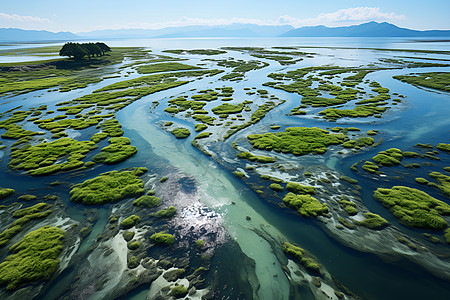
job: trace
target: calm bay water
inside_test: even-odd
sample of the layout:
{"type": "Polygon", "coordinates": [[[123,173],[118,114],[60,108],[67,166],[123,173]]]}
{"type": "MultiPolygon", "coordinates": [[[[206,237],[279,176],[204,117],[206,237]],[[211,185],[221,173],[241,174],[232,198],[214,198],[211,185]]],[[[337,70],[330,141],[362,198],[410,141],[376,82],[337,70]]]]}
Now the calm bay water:
{"type": "MultiPolygon", "coordinates": [[[[125,134],[138,149],[138,153],[130,159],[116,166],[101,166],[85,173],[75,172],[68,175],[60,175],[24,180],[29,178],[6,168],[8,152],[0,151],[4,156],[0,163],[0,186],[10,187],[23,192],[31,191],[44,195],[49,193],[49,183],[59,180],[77,183],[109,170],[135,166],[144,166],[156,173],[163,173],[168,169],[174,169],[194,179],[202,194],[202,202],[220,215],[224,221],[224,226],[246,255],[256,262],[255,272],[261,285],[255,296],[261,299],[289,299],[289,283],[268,242],[253,230],[263,227],[274,237],[296,243],[312,253],[327,270],[348,288],[365,299],[444,299],[450,291],[450,282],[437,278],[409,261],[387,262],[373,254],[360,252],[342,245],[326,233],[316,221],[302,218],[264,200],[222,166],[204,155],[190,145],[191,139],[178,141],[170,134],[160,129],[156,122],[169,120],[162,108],[149,112],[153,101],[165,99],[191,89],[202,89],[213,88],[219,84],[211,84],[212,78],[205,78],[180,87],[150,95],[128,106],[115,115],[123,127],[125,134]],[[245,220],[250,215],[252,222],[245,220]]],[[[377,148],[341,160],[332,165],[335,170],[358,179],[363,187],[362,200],[370,210],[381,215],[406,232],[415,233],[397,222],[371,195],[380,184],[353,173],[348,169],[352,164],[363,159],[369,159],[379,151],[394,147],[404,150],[418,143],[431,143],[448,142],[450,138],[449,95],[417,88],[394,80],[391,76],[416,72],[446,71],[445,67],[380,71],[369,74],[367,78],[379,82],[382,86],[406,96],[404,103],[389,111],[376,124],[358,120],[331,122],[315,119],[287,117],[284,113],[299,104],[299,96],[271,88],[270,93],[288,101],[269,113],[261,122],[236,134],[232,140],[242,138],[258,129],[267,128],[272,124],[295,126],[316,126],[322,128],[344,125],[355,126],[362,130],[377,129],[384,133],[385,142],[377,148]]],[[[227,46],[265,47],[282,46],[302,46],[403,49],[448,50],[449,42],[429,42],[422,40],[389,39],[321,38],[270,38],[251,39],[235,38],[231,39],[161,39],[104,41],[111,46],[137,46],[151,48],[156,55],[165,49],[192,49],[215,48],[227,46]]],[[[399,56],[449,58],[448,55],[389,52],[369,50],[318,48],[301,48],[302,51],[320,53],[318,57],[304,60],[293,66],[286,67],[272,61],[269,67],[248,73],[247,79],[241,82],[226,82],[226,86],[232,86],[237,92],[234,97],[246,97],[237,93],[245,87],[263,88],[262,83],[270,81],[266,75],[271,72],[282,71],[303,67],[330,64],[342,66],[356,66],[382,58],[399,56]]],[[[24,109],[46,103],[51,110],[57,102],[75,98],[112,83],[120,79],[107,79],[100,83],[91,85],[84,89],[65,93],[40,91],[14,97],[0,99],[0,112],[21,105],[24,109]]],[[[61,197],[67,206],[67,213],[73,215],[81,214],[84,207],[70,203],[67,184],[50,190],[61,197]]],[[[223,264],[236,264],[232,256],[219,252],[214,259],[223,264]]],[[[107,216],[103,211],[96,225],[94,235],[101,232],[106,223],[107,216]]],[[[213,58],[233,56],[237,59],[250,58],[236,51],[213,58]]],[[[130,295],[129,299],[145,299],[146,292],[141,291],[130,295]]],[[[183,56],[189,59],[188,63],[199,63],[204,56],[183,56]]],[[[223,268],[223,278],[236,276],[231,268],[223,268]]],[[[25,45],[0,46],[0,51],[21,48],[25,45]]],[[[193,124],[179,119],[180,123],[193,130],[193,124]]],[[[58,296],[58,292],[53,292],[42,299],[52,299],[58,296]]],[[[233,298],[236,294],[223,292],[220,296],[233,298]]],[[[84,251],[90,246],[89,237],[80,251],[84,251]]],[[[305,158],[298,158],[299,163],[311,163],[305,158]]],[[[82,133],[86,140],[92,133],[82,133]]],[[[305,292],[305,300],[313,296],[305,292]]],[[[326,153],[325,160],[330,158],[331,153],[326,153]]],[[[385,187],[393,183],[380,183],[385,187]]],[[[56,282],[53,290],[59,289],[56,282]]]]}

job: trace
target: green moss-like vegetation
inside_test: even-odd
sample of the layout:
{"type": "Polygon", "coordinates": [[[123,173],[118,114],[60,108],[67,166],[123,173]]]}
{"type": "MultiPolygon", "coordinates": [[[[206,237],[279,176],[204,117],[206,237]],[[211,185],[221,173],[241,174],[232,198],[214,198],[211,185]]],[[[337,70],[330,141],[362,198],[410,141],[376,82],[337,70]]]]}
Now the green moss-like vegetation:
{"type": "Polygon", "coordinates": [[[284,189],[280,184],[276,183],[271,183],[269,187],[273,190],[279,192],[283,191],[284,189]]]}
{"type": "Polygon", "coordinates": [[[429,73],[425,73],[406,75],[393,76],[393,78],[397,79],[404,82],[417,86],[421,86],[449,92],[450,90],[450,72],[431,72],[429,73]]]}
{"type": "Polygon", "coordinates": [[[375,162],[380,165],[387,166],[399,165],[403,157],[402,151],[398,149],[394,148],[392,148],[385,151],[378,152],[380,153],[371,159],[375,162]]]}
{"type": "Polygon", "coordinates": [[[182,70],[188,70],[201,69],[198,67],[192,66],[179,63],[175,62],[169,62],[167,63],[160,63],[145,65],[139,66],[137,69],[138,73],[143,74],[147,74],[161,72],[177,71],[182,70]]]}
{"type": "Polygon", "coordinates": [[[245,104],[243,103],[241,103],[237,105],[235,105],[227,103],[224,103],[220,105],[213,108],[212,107],[212,111],[213,113],[218,115],[223,114],[236,114],[242,112],[243,108],[244,110],[245,104]]]}
{"type": "Polygon", "coordinates": [[[370,173],[378,173],[379,171],[379,167],[373,163],[369,161],[364,161],[366,162],[362,165],[362,169],[370,173]]]}
{"type": "Polygon", "coordinates": [[[245,177],[245,174],[239,171],[234,171],[233,173],[236,177],[241,178],[245,177]]]}
{"type": "Polygon", "coordinates": [[[59,268],[59,262],[58,257],[63,249],[62,241],[65,231],[56,227],[42,227],[29,233],[19,242],[13,245],[9,250],[12,254],[7,257],[0,265],[0,284],[5,285],[7,290],[14,290],[21,286],[22,284],[50,278],[53,273],[59,268]]]}
{"type": "Polygon", "coordinates": [[[154,234],[149,238],[154,242],[154,243],[165,246],[169,246],[173,244],[174,242],[174,236],[170,234],[163,232],[159,232],[154,234]]]}
{"type": "Polygon", "coordinates": [[[50,209],[51,205],[44,203],[39,203],[35,205],[27,208],[17,210],[13,213],[13,217],[18,219],[8,226],[0,235],[0,247],[6,245],[9,241],[11,239],[23,229],[25,225],[32,221],[32,220],[45,218],[53,212],[50,209]]]}
{"type": "Polygon", "coordinates": [[[170,208],[164,209],[163,209],[157,212],[156,215],[158,217],[164,218],[168,218],[173,217],[176,213],[176,208],[173,206],[168,207],[170,208]]]}
{"type": "Polygon", "coordinates": [[[402,155],[407,158],[412,158],[419,157],[419,154],[415,152],[411,151],[404,151],[403,150],[402,155]]]}
{"type": "Polygon", "coordinates": [[[346,176],[340,176],[339,179],[350,184],[358,184],[358,181],[350,177],[346,176]]]}
{"type": "Polygon", "coordinates": [[[433,172],[428,175],[438,182],[438,184],[433,183],[429,183],[430,186],[437,188],[447,197],[450,198],[450,176],[445,175],[439,172],[433,172]]]}
{"type": "Polygon", "coordinates": [[[439,150],[443,151],[450,152],[450,144],[440,143],[435,147],[439,150]]]}
{"type": "Polygon", "coordinates": [[[425,185],[429,183],[429,181],[424,178],[415,178],[415,181],[420,184],[425,185]]]}
{"type": "Polygon", "coordinates": [[[202,248],[203,247],[205,243],[204,240],[198,240],[195,242],[197,247],[200,248],[202,248]]]}
{"type": "Polygon", "coordinates": [[[171,289],[170,295],[174,296],[176,298],[181,298],[186,296],[188,292],[188,288],[183,285],[178,285],[172,288],[171,289]]]}
{"type": "Polygon", "coordinates": [[[138,241],[129,241],[127,244],[128,249],[133,250],[134,250],[138,249],[141,245],[142,244],[138,241]]]}
{"type": "Polygon", "coordinates": [[[322,215],[328,214],[328,208],[327,204],[323,204],[309,194],[303,195],[297,195],[290,192],[283,198],[283,202],[289,207],[295,210],[303,216],[306,217],[316,217],[322,215]]]}
{"type": "Polygon", "coordinates": [[[375,105],[360,105],[352,109],[346,109],[328,108],[318,113],[324,117],[324,118],[332,120],[336,120],[340,118],[347,117],[353,118],[360,117],[367,117],[381,114],[388,108],[384,107],[380,107],[375,105]]]}
{"type": "Polygon", "coordinates": [[[208,129],[208,126],[204,124],[195,124],[195,131],[198,132],[205,130],[207,127],[208,129]]]}
{"type": "Polygon", "coordinates": [[[351,221],[342,217],[339,217],[338,220],[338,222],[347,228],[352,230],[355,229],[356,229],[356,225],[351,221]]]}
{"type": "Polygon", "coordinates": [[[442,230],[448,226],[442,216],[450,215],[450,206],[444,202],[436,199],[424,192],[416,189],[402,186],[395,186],[390,189],[378,188],[374,194],[374,198],[386,207],[404,224],[412,227],[423,228],[435,230],[442,230]]]}
{"type": "Polygon", "coordinates": [[[120,224],[121,227],[127,229],[132,227],[139,223],[141,220],[141,218],[139,216],[135,215],[131,215],[123,220],[120,224]]]}
{"type": "Polygon", "coordinates": [[[370,137],[362,137],[355,140],[350,140],[343,143],[342,146],[348,148],[352,148],[359,149],[363,147],[373,145],[374,143],[374,139],[370,137]]]}
{"type": "Polygon", "coordinates": [[[45,142],[32,146],[25,146],[12,152],[11,155],[11,162],[7,165],[16,170],[25,170],[34,176],[46,175],[60,171],[65,171],[83,166],[85,164],[80,160],[84,158],[86,153],[97,147],[95,143],[91,141],[78,141],[68,138],[62,138],[52,142],[45,142]],[[67,156],[68,156],[67,162],[54,164],[58,159],[67,156]]]}
{"type": "Polygon", "coordinates": [[[164,177],[166,176],[162,177],[160,180],[160,183],[163,183],[167,181],[168,179],[168,177],[164,177]]]}
{"type": "Polygon", "coordinates": [[[338,202],[341,208],[345,210],[349,215],[356,215],[357,213],[356,204],[353,202],[347,200],[343,198],[344,199],[338,200],[338,202]]]}
{"type": "Polygon", "coordinates": [[[307,270],[315,274],[320,274],[320,266],[314,259],[306,257],[306,251],[303,249],[287,242],[283,243],[282,251],[291,256],[298,262],[307,270]]]}
{"type": "Polygon", "coordinates": [[[133,204],[135,206],[149,208],[153,208],[159,206],[161,203],[161,199],[155,196],[144,195],[134,201],[133,204]]]}
{"type": "Polygon", "coordinates": [[[171,131],[172,134],[178,139],[183,139],[187,138],[190,134],[190,133],[189,129],[179,127],[181,128],[176,128],[171,131]]]}
{"type": "Polygon", "coordinates": [[[144,182],[137,177],[147,172],[147,168],[135,168],[131,171],[121,171],[123,172],[114,171],[100,174],[98,177],[84,181],[84,182],[76,185],[70,190],[71,201],[78,202],[87,205],[98,205],[115,202],[129,197],[138,196],[144,193],[144,182]]]}
{"type": "Polygon", "coordinates": [[[288,182],[286,186],[286,188],[287,190],[297,194],[315,194],[316,190],[315,191],[315,187],[311,186],[306,186],[298,183],[292,182],[288,182]]]}
{"type": "Polygon", "coordinates": [[[275,162],[275,158],[266,156],[257,156],[252,154],[248,152],[241,152],[237,154],[237,157],[241,159],[247,159],[251,161],[255,161],[261,163],[271,163],[275,162]]]}
{"type": "Polygon", "coordinates": [[[135,234],[135,232],[133,231],[125,231],[124,233],[123,231],[123,236],[125,241],[129,242],[130,241],[134,238],[135,234]]]}
{"type": "Polygon", "coordinates": [[[6,188],[0,188],[0,200],[5,198],[15,193],[15,190],[14,189],[6,188]]]}
{"type": "Polygon", "coordinates": [[[15,124],[11,124],[4,127],[7,131],[1,135],[2,138],[7,139],[19,139],[23,137],[38,135],[41,135],[45,133],[43,132],[36,132],[28,130],[25,130],[21,127],[15,124]]]}
{"type": "Polygon", "coordinates": [[[365,219],[361,221],[355,221],[357,224],[374,230],[380,230],[386,227],[389,223],[385,219],[378,215],[373,213],[364,213],[365,219]]]}
{"type": "Polygon", "coordinates": [[[327,151],[326,147],[333,144],[341,144],[346,136],[342,133],[334,134],[330,134],[328,131],[314,127],[313,128],[301,127],[290,127],[285,129],[285,132],[258,134],[254,134],[247,136],[247,137],[254,148],[268,151],[273,150],[277,152],[290,153],[297,155],[303,155],[311,153],[316,154],[322,154],[327,151]]]}
{"type": "Polygon", "coordinates": [[[450,228],[447,228],[444,233],[444,237],[445,239],[447,244],[450,244],[450,228]]]}
{"type": "Polygon", "coordinates": [[[199,133],[194,139],[200,139],[209,137],[209,136],[213,134],[210,132],[201,132],[203,133],[199,133]]]}
{"type": "Polygon", "coordinates": [[[137,152],[137,148],[130,145],[130,140],[125,137],[112,137],[107,141],[111,144],[101,149],[101,152],[95,155],[92,160],[97,163],[101,162],[107,164],[115,164],[123,161],[135,154],[137,152]]]}

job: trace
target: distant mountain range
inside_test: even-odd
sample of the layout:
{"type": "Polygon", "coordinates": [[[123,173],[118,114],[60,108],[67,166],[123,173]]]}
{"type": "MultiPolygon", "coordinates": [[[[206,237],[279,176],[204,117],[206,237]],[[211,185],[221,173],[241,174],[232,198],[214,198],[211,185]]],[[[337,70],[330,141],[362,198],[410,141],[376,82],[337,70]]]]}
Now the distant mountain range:
{"type": "Polygon", "coordinates": [[[319,26],[314,26],[302,27],[294,29],[279,35],[283,37],[450,37],[450,30],[431,30],[421,31],[402,28],[386,22],[381,23],[373,22],[369,22],[364,24],[342,27],[336,27],[332,28],[321,25],[319,26]]]}
{"type": "Polygon", "coordinates": [[[35,41],[65,41],[69,40],[80,39],[80,36],[70,32],[60,32],[56,33],[42,30],[43,31],[31,30],[25,30],[13,28],[0,28],[0,42],[12,42],[35,41]]]}
{"type": "Polygon", "coordinates": [[[150,38],[184,38],[207,37],[450,37],[450,30],[431,30],[421,31],[402,28],[386,22],[381,23],[375,22],[369,22],[364,24],[342,27],[310,26],[295,28],[289,25],[275,26],[261,26],[253,24],[242,24],[238,23],[229,25],[217,26],[199,26],[169,27],[161,29],[130,29],[108,30],[100,30],[88,32],[83,32],[75,34],[70,32],[61,32],[55,33],[47,31],[25,30],[10,28],[0,28],[0,41],[5,42],[34,41],[58,41],[91,39],[150,38]]]}

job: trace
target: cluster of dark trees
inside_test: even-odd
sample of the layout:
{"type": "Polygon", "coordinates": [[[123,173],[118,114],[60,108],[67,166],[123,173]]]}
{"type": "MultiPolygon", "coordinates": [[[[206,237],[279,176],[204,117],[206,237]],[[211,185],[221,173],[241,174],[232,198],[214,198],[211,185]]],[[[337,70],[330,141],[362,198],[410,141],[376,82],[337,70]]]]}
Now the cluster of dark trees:
{"type": "Polygon", "coordinates": [[[59,52],[59,56],[66,56],[74,58],[75,60],[79,60],[86,56],[90,59],[95,56],[103,56],[107,52],[111,51],[110,47],[105,44],[100,42],[94,43],[84,43],[80,44],[78,43],[68,42],[63,46],[59,52]]]}

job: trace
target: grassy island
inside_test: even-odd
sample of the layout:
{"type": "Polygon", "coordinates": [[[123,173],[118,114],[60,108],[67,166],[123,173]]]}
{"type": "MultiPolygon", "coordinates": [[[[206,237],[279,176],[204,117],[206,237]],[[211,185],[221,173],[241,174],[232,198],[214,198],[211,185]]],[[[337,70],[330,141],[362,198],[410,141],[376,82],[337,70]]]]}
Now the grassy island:
{"type": "Polygon", "coordinates": [[[60,262],[58,258],[63,248],[62,241],[65,231],[56,227],[42,227],[29,233],[19,242],[13,245],[9,250],[12,254],[7,257],[0,265],[0,284],[5,285],[7,290],[15,290],[22,284],[50,278],[53,273],[58,269],[60,262]]]}
{"type": "Polygon", "coordinates": [[[297,195],[290,192],[283,198],[283,202],[289,207],[295,210],[303,216],[306,217],[316,217],[322,215],[328,214],[328,208],[327,204],[322,204],[315,198],[308,194],[304,195],[297,195]]]}
{"type": "Polygon", "coordinates": [[[450,206],[444,202],[436,199],[424,192],[416,189],[402,186],[395,186],[390,189],[378,188],[374,194],[374,198],[386,207],[403,223],[408,226],[435,230],[440,230],[444,229],[448,226],[446,221],[441,217],[450,215],[450,206]]]}
{"type": "Polygon", "coordinates": [[[144,183],[138,177],[147,172],[147,168],[135,168],[131,171],[114,171],[100,174],[98,177],[84,181],[84,182],[76,185],[70,190],[71,201],[78,202],[87,205],[99,205],[116,202],[123,199],[140,195],[144,193],[144,183]]]}
{"type": "Polygon", "coordinates": [[[179,127],[181,128],[176,128],[171,131],[172,134],[178,139],[183,139],[187,138],[190,134],[190,133],[189,129],[179,127]]]}
{"type": "Polygon", "coordinates": [[[159,245],[168,246],[172,245],[174,242],[174,236],[170,234],[162,232],[160,232],[153,234],[150,238],[150,240],[159,245]]]}
{"type": "Polygon", "coordinates": [[[100,153],[97,154],[91,159],[95,162],[101,162],[107,164],[115,164],[125,160],[130,157],[134,155],[137,151],[136,147],[130,145],[130,140],[125,137],[111,137],[108,141],[111,145],[102,148],[100,153]]]}
{"type": "Polygon", "coordinates": [[[46,175],[60,171],[66,171],[84,166],[84,162],[80,161],[86,156],[84,155],[98,146],[93,141],[79,141],[68,138],[62,138],[52,142],[44,142],[34,146],[26,145],[19,149],[17,149],[11,153],[11,162],[7,165],[16,170],[26,170],[30,174],[34,176],[46,175]],[[55,164],[55,162],[59,159],[68,156],[67,162],[55,164]]]}
{"type": "Polygon", "coordinates": [[[415,86],[420,86],[450,92],[450,72],[431,72],[429,73],[425,73],[405,75],[394,76],[392,77],[396,79],[406,83],[411,84],[415,86]]]}
{"type": "Polygon", "coordinates": [[[268,151],[273,150],[277,152],[290,153],[297,155],[303,155],[311,153],[314,154],[322,154],[327,151],[326,147],[330,145],[342,144],[346,135],[341,133],[335,134],[330,134],[328,131],[314,127],[313,128],[301,127],[290,127],[285,129],[285,132],[258,134],[254,134],[247,136],[247,137],[254,148],[268,151]]]}

